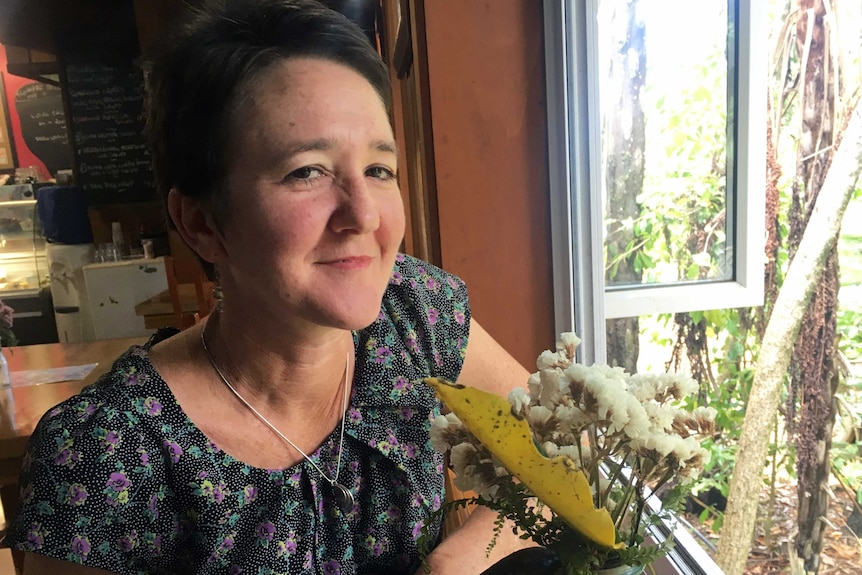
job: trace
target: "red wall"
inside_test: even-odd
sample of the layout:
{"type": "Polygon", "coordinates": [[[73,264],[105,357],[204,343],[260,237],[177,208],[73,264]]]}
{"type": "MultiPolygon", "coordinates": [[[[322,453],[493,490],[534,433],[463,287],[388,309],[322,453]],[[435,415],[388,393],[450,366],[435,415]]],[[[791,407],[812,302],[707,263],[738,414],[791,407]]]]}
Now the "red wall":
{"type": "Polygon", "coordinates": [[[48,178],[50,175],[44,163],[35,156],[25,144],[21,129],[20,119],[15,109],[15,95],[21,87],[36,82],[32,79],[11,75],[7,72],[7,62],[5,46],[0,45],[0,72],[2,72],[4,89],[4,96],[9,116],[9,123],[15,148],[16,167],[37,166],[43,178],[48,178]]]}

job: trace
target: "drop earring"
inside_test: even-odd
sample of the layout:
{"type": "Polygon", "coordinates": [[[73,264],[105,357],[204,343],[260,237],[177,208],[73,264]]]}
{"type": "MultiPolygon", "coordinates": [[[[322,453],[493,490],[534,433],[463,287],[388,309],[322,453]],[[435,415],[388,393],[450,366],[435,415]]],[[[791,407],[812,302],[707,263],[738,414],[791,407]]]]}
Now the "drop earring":
{"type": "Polygon", "coordinates": [[[218,271],[218,268],[214,268],[214,279],[212,291],[212,296],[215,301],[215,312],[223,312],[223,304],[224,298],[222,289],[220,283],[220,279],[218,271]]]}

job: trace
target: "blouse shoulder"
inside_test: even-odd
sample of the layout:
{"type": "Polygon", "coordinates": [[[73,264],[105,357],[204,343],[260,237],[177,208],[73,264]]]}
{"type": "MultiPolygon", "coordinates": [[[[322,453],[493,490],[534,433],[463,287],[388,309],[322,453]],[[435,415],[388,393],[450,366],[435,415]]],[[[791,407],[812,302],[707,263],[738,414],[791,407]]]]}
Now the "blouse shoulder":
{"type": "Polygon", "coordinates": [[[165,499],[166,493],[162,447],[156,433],[140,422],[159,405],[143,391],[151,374],[141,367],[145,360],[145,348],[136,347],[121,356],[100,380],[77,395],[56,406],[42,417],[29,441],[20,476],[20,507],[3,542],[4,546],[97,567],[120,573],[140,573],[146,557],[157,557],[162,553],[164,527],[159,525],[159,506],[150,498],[165,499]]]}
{"type": "Polygon", "coordinates": [[[414,360],[424,363],[430,375],[456,379],[462,366],[469,333],[470,309],[466,285],[460,278],[422,260],[403,254],[398,254],[393,272],[384,296],[380,320],[388,321],[401,338],[414,360]]]}

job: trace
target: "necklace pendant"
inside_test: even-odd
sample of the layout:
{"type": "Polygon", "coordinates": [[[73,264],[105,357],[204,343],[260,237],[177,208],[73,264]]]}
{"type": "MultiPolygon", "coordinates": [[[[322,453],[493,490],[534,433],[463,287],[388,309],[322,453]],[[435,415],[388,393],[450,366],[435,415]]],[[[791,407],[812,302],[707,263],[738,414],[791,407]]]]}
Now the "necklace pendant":
{"type": "Polygon", "coordinates": [[[331,484],[333,488],[334,496],[337,504],[341,512],[345,515],[351,512],[353,509],[355,502],[353,495],[345,486],[335,481],[334,480],[331,484]]]}

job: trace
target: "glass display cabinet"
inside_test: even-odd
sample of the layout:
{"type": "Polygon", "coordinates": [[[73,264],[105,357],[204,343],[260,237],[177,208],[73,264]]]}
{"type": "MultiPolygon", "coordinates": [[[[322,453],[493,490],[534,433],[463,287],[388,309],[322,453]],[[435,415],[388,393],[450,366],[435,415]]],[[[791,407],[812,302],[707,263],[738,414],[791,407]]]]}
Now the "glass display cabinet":
{"type": "Polygon", "coordinates": [[[30,345],[58,341],[50,290],[46,252],[46,242],[40,230],[34,186],[30,184],[0,185],[0,299],[15,310],[13,329],[19,345],[30,345]]]}
{"type": "Polygon", "coordinates": [[[45,240],[40,233],[36,205],[35,193],[31,184],[0,186],[0,298],[36,296],[41,288],[48,287],[47,264],[45,252],[45,240]]]}

